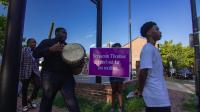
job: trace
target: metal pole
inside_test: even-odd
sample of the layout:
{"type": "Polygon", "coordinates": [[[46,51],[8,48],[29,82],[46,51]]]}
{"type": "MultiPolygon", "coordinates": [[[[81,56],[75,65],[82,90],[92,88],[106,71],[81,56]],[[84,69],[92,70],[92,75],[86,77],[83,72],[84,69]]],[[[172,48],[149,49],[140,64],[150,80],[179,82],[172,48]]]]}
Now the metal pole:
{"type": "Polygon", "coordinates": [[[200,55],[199,40],[199,34],[198,30],[199,31],[197,18],[196,5],[196,1],[194,0],[190,0],[191,10],[192,18],[193,34],[193,38],[194,42],[193,40],[195,55],[195,73],[196,77],[195,82],[196,89],[196,93],[198,101],[197,108],[198,112],[200,112],[200,55]]]}
{"type": "MultiPolygon", "coordinates": [[[[102,46],[102,0],[97,0],[97,33],[96,46],[97,48],[101,48],[102,46]]],[[[96,76],[96,83],[101,83],[102,81],[102,80],[101,76],[96,76]]]]}
{"type": "Polygon", "coordinates": [[[102,0],[98,0],[97,3],[97,34],[96,47],[101,48],[102,46],[102,0]]]}
{"type": "MultiPolygon", "coordinates": [[[[91,0],[91,2],[92,2],[96,5],[97,11],[97,29],[96,38],[97,36],[96,41],[96,48],[101,48],[102,46],[102,0],[91,0]]],[[[96,83],[101,83],[102,81],[101,76],[96,76],[96,83]]]]}
{"type": "Polygon", "coordinates": [[[4,50],[2,63],[0,75],[0,112],[16,112],[17,96],[18,83],[19,71],[20,59],[22,43],[23,35],[24,20],[25,14],[26,4],[26,0],[9,0],[8,16],[7,29],[5,45],[4,50]]]}
{"type": "Polygon", "coordinates": [[[132,78],[132,33],[131,32],[132,28],[131,25],[132,27],[131,23],[132,25],[131,16],[131,0],[129,0],[129,4],[128,2],[129,6],[129,10],[128,8],[129,14],[129,34],[130,48],[130,69],[131,67],[130,74],[130,81],[132,78]]]}
{"type": "Polygon", "coordinates": [[[91,0],[91,2],[93,2],[96,6],[97,4],[97,0],[91,0]]]}
{"type": "Polygon", "coordinates": [[[51,26],[48,38],[51,39],[53,30],[54,28],[54,21],[53,23],[52,21],[51,26]]]}

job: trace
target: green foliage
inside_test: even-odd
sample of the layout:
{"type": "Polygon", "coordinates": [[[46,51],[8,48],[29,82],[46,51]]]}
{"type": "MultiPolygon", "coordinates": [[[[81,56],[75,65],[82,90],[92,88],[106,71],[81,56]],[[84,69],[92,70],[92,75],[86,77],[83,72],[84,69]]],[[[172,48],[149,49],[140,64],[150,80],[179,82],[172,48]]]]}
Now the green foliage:
{"type": "MultiPolygon", "coordinates": [[[[144,109],[144,105],[145,105],[142,98],[138,97],[133,97],[135,98],[128,99],[124,99],[124,101],[125,102],[124,105],[124,110],[127,112],[142,112],[144,109]]],[[[133,83],[135,84],[128,85],[128,87],[123,91],[124,95],[124,98],[125,98],[128,93],[136,89],[137,84],[133,83]]]]}
{"type": "MultiPolygon", "coordinates": [[[[0,54],[2,54],[4,46],[5,37],[6,31],[7,17],[6,17],[2,15],[0,17],[0,54]]],[[[4,7],[6,9],[8,5],[8,0],[0,0],[0,5],[1,3],[4,7]]]]}
{"type": "Polygon", "coordinates": [[[55,105],[60,108],[66,107],[65,106],[64,99],[59,92],[56,96],[55,100],[54,101],[54,105],[55,105]]]}
{"type": "Polygon", "coordinates": [[[165,68],[169,68],[169,62],[171,61],[173,62],[173,66],[174,68],[179,69],[185,67],[189,67],[193,66],[194,62],[194,52],[193,48],[191,48],[187,46],[186,47],[181,44],[182,43],[175,44],[174,45],[172,40],[169,41],[165,41],[163,45],[162,43],[160,46],[161,55],[163,60],[163,64],[165,68]]]}
{"type": "Polygon", "coordinates": [[[5,7],[9,6],[8,5],[8,0],[0,0],[0,3],[5,7]]]}
{"type": "Polygon", "coordinates": [[[93,112],[94,110],[94,106],[93,108],[94,104],[92,104],[92,102],[87,99],[82,97],[78,97],[79,107],[80,105],[81,112],[93,112]]]}
{"type": "Polygon", "coordinates": [[[197,104],[195,102],[195,95],[191,95],[189,100],[185,101],[182,105],[183,110],[185,110],[189,112],[196,112],[197,110],[196,111],[197,107],[197,104]]]}
{"type": "MultiPolygon", "coordinates": [[[[86,99],[88,98],[77,96],[79,97],[77,97],[81,112],[109,112],[109,111],[111,108],[111,104],[104,102],[97,103],[93,101],[86,99]]],[[[124,110],[127,112],[142,112],[144,108],[144,103],[142,98],[136,97],[135,98],[127,99],[129,100],[125,99],[124,100],[124,110]]],[[[59,92],[56,97],[54,101],[54,105],[55,105],[60,108],[65,108],[64,102],[63,98],[59,92]]],[[[123,93],[124,99],[125,97],[131,90],[132,92],[134,87],[135,86],[132,85],[128,86],[124,91],[123,93]]],[[[116,107],[115,110],[118,110],[117,105],[114,107],[116,107]]]]}
{"type": "Polygon", "coordinates": [[[126,112],[142,112],[144,108],[144,103],[143,99],[138,97],[135,97],[131,99],[126,102],[125,107],[126,112]]]}
{"type": "MultiPolygon", "coordinates": [[[[81,97],[76,98],[78,99],[78,101],[80,108],[81,112],[108,112],[111,107],[111,105],[104,102],[98,103],[92,101],[87,99],[88,98],[81,97]]],[[[54,101],[54,105],[60,108],[65,108],[64,100],[60,93],[58,94],[57,95],[54,101]]]]}
{"type": "MultiPolygon", "coordinates": [[[[111,106],[112,105],[104,102],[100,102],[102,103],[98,103],[94,105],[94,111],[92,112],[108,112],[110,110],[111,106]]],[[[87,112],[86,110],[85,112],[87,112]]],[[[83,112],[84,112],[84,111],[83,110],[83,112]]]]}
{"type": "Polygon", "coordinates": [[[5,37],[6,29],[7,18],[3,16],[0,16],[0,53],[2,54],[4,46],[5,37]]]}
{"type": "Polygon", "coordinates": [[[124,92],[124,97],[130,92],[136,89],[136,84],[131,84],[129,85],[124,89],[123,94],[124,92]]]}

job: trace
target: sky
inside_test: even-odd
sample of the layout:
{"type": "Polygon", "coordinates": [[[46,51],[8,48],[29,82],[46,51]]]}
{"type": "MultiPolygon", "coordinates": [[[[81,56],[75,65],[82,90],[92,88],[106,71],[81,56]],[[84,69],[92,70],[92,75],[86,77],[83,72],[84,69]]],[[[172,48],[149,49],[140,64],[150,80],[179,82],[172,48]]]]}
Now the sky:
{"type": "MultiPolygon", "coordinates": [[[[96,6],[89,0],[27,0],[24,28],[24,37],[28,38],[30,37],[34,37],[38,43],[47,38],[50,30],[51,23],[54,22],[56,27],[63,27],[67,29],[68,33],[68,38],[66,41],[69,43],[79,43],[83,45],[88,53],[90,47],[94,47],[96,43],[96,6]]],[[[192,25],[190,5],[190,0],[132,0],[131,6],[132,30],[132,39],[134,39],[138,36],[140,36],[140,28],[142,24],[148,21],[155,21],[159,27],[162,33],[162,39],[157,43],[162,43],[166,40],[173,40],[174,43],[178,43],[180,42],[184,45],[189,45],[189,35],[192,31],[192,25]]],[[[123,45],[129,42],[128,12],[128,0],[103,0],[102,39],[102,43],[104,47],[108,42],[114,43],[118,42],[123,45]]],[[[197,0],[197,10],[199,15],[200,5],[200,0],[197,0]]],[[[0,8],[0,14],[5,13],[1,6],[0,8]]],[[[52,38],[55,36],[53,34],[52,38]]]]}

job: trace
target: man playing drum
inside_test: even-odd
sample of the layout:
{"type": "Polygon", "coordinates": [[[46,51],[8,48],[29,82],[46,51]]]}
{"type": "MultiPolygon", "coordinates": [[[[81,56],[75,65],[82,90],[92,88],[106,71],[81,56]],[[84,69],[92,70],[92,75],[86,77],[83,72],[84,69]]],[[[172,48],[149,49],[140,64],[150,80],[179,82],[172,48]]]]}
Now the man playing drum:
{"type": "Polygon", "coordinates": [[[42,75],[41,73],[42,81],[43,94],[42,98],[39,112],[51,112],[52,110],[52,104],[56,94],[60,89],[62,95],[64,98],[65,103],[69,111],[70,112],[80,112],[80,111],[76,98],[74,90],[75,88],[75,81],[73,76],[72,69],[69,64],[68,64],[63,60],[62,56],[62,52],[63,48],[66,44],[65,41],[67,38],[67,33],[65,29],[66,28],[56,28],[55,32],[55,36],[57,36],[53,39],[47,39],[42,41],[38,46],[34,52],[33,55],[38,58],[39,57],[43,57],[44,59],[43,63],[42,64],[42,75]]]}

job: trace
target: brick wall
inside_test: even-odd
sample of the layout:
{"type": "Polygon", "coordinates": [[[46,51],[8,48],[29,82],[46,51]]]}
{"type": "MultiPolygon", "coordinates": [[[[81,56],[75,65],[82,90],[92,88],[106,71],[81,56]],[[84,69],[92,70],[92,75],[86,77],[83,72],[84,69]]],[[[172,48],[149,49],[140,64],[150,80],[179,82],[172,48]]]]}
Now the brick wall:
{"type": "Polygon", "coordinates": [[[76,86],[76,90],[75,88],[76,94],[77,95],[78,95],[86,98],[90,100],[92,100],[98,102],[104,101],[105,102],[110,102],[111,100],[111,95],[112,91],[110,85],[111,84],[93,84],[81,83],[77,83],[76,86]]]}
{"type": "MultiPolygon", "coordinates": [[[[144,38],[140,37],[136,37],[135,39],[131,41],[132,43],[132,69],[136,69],[136,61],[140,61],[140,53],[143,47],[147,42],[148,41],[144,38]]],[[[126,48],[130,48],[130,43],[127,43],[127,44],[122,47],[126,48]]]]}
{"type": "MultiPolygon", "coordinates": [[[[75,88],[76,95],[84,97],[90,100],[92,100],[96,102],[101,102],[101,101],[109,103],[110,101],[111,103],[112,94],[112,90],[110,84],[97,84],[81,83],[77,83],[76,86],[76,90],[75,88]]],[[[129,81],[123,84],[124,88],[123,86],[124,90],[129,84],[134,84],[135,81],[131,80],[133,81],[129,81]]]]}

